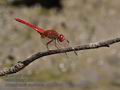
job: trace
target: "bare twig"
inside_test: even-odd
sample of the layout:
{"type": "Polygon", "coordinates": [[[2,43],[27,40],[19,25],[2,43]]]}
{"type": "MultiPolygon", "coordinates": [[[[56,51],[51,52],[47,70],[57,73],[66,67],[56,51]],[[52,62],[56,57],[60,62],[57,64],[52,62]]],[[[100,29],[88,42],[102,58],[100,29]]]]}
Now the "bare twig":
{"type": "Polygon", "coordinates": [[[116,38],[114,39],[109,40],[93,43],[92,43],[84,45],[77,46],[73,48],[74,47],[70,47],[62,49],[52,50],[43,52],[39,52],[22,61],[17,62],[15,65],[7,69],[4,69],[0,71],[0,76],[4,76],[10,74],[12,74],[18,72],[24,68],[37,59],[45,56],[56,54],[68,52],[74,51],[85,50],[90,49],[94,49],[102,47],[108,47],[112,44],[119,42],[120,42],[120,38],[116,38]]]}

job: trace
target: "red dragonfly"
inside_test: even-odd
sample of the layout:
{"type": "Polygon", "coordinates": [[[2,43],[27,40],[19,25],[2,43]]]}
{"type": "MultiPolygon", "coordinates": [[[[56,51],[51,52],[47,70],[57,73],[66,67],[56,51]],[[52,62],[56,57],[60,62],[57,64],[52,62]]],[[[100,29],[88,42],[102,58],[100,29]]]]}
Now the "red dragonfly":
{"type": "MultiPolygon", "coordinates": [[[[62,34],[60,34],[54,30],[53,29],[49,30],[45,30],[34,25],[28,22],[18,18],[15,18],[15,20],[21,23],[26,25],[36,31],[41,35],[41,38],[48,38],[51,40],[47,42],[46,45],[48,50],[49,50],[48,45],[54,41],[55,45],[55,47],[59,49],[57,45],[57,41],[58,43],[62,42],[67,41],[68,45],[69,43],[69,41],[65,39],[64,35],[62,34]]],[[[78,54],[74,51],[76,55],[78,54]]]]}

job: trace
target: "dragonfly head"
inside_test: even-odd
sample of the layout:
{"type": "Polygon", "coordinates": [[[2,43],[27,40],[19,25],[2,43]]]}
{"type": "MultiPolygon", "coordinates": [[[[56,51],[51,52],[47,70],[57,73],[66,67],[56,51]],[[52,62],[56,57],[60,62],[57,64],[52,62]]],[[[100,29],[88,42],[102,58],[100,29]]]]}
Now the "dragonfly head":
{"type": "Polygon", "coordinates": [[[65,41],[68,43],[69,43],[69,41],[65,39],[64,35],[60,34],[58,37],[58,41],[62,42],[65,41]]]}
{"type": "Polygon", "coordinates": [[[58,37],[58,40],[61,42],[63,42],[65,39],[64,35],[60,34],[58,37]]]}

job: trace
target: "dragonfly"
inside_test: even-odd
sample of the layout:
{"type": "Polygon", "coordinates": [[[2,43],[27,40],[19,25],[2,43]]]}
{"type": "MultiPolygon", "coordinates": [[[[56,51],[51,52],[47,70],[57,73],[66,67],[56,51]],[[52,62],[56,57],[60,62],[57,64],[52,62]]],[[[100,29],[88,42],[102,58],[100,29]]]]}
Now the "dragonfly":
{"type": "MultiPolygon", "coordinates": [[[[38,32],[41,36],[41,38],[49,38],[50,39],[46,44],[47,50],[49,50],[49,44],[53,42],[54,42],[55,47],[58,49],[60,48],[58,46],[57,43],[61,44],[59,43],[66,41],[69,45],[69,42],[66,38],[65,40],[65,36],[63,34],[59,34],[58,32],[53,29],[47,30],[40,28],[26,21],[19,18],[15,18],[15,20],[29,27],[38,32]]],[[[77,56],[77,52],[75,51],[74,52],[77,56]]]]}

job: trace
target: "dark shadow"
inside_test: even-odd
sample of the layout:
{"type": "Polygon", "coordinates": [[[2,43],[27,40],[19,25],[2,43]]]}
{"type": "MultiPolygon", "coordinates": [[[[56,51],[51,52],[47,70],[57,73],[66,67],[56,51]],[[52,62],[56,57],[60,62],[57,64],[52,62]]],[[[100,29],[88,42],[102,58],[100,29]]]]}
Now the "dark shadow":
{"type": "Polygon", "coordinates": [[[19,6],[17,7],[22,6],[24,6],[22,5],[29,7],[37,5],[40,5],[44,8],[48,9],[55,8],[59,10],[63,9],[62,8],[62,5],[61,0],[14,0],[9,3],[14,6],[19,6]]]}

